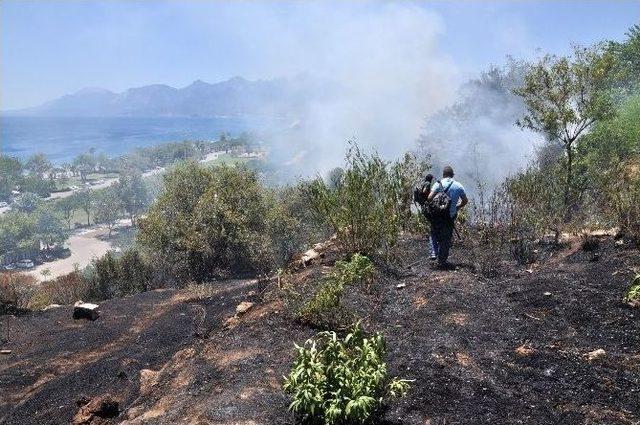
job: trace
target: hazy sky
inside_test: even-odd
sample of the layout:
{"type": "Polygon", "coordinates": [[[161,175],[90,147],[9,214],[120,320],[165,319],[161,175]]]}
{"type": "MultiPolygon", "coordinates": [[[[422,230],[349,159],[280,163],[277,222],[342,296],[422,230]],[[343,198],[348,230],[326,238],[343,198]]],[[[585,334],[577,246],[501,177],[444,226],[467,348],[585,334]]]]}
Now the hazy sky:
{"type": "Polygon", "coordinates": [[[629,26],[640,22],[640,1],[443,2],[353,2],[327,3],[298,2],[112,1],[35,1],[1,0],[0,5],[0,110],[30,106],[87,87],[103,87],[116,91],[153,83],[166,83],[180,88],[197,79],[214,82],[238,75],[253,79],[293,75],[305,71],[323,76],[339,73],[359,72],[374,58],[377,66],[395,67],[399,58],[428,54],[430,59],[419,63],[421,67],[437,68],[451,75],[452,82],[461,80],[492,64],[501,63],[507,53],[519,57],[531,57],[539,47],[545,52],[562,53],[574,42],[587,44],[604,39],[621,39],[629,26]]]}

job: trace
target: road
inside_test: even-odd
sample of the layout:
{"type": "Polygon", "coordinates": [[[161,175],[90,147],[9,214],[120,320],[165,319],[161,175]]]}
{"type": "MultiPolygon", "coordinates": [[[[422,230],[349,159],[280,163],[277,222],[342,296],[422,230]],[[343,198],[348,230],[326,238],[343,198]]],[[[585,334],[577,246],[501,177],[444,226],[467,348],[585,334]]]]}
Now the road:
{"type": "Polygon", "coordinates": [[[110,243],[98,238],[108,233],[106,229],[99,227],[98,228],[84,229],[73,234],[66,242],[71,252],[70,256],[66,258],[44,263],[25,273],[33,276],[39,282],[46,280],[42,274],[42,270],[49,269],[50,273],[46,278],[47,281],[67,274],[73,272],[76,266],[82,269],[88,265],[93,258],[100,257],[109,251],[112,247],[110,243]]]}

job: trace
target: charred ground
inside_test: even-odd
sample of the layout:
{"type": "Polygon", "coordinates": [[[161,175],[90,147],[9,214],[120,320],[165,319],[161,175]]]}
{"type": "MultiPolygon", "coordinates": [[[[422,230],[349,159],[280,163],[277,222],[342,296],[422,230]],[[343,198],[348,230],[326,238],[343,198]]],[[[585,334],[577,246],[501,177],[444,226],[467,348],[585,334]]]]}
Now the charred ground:
{"type": "MultiPolygon", "coordinates": [[[[579,241],[561,250],[547,253],[546,260],[531,268],[510,262],[500,264],[498,277],[488,279],[474,274],[467,247],[455,247],[453,261],[461,266],[454,272],[431,271],[424,239],[409,237],[402,239],[405,268],[395,275],[379,273],[371,287],[351,287],[344,297],[345,306],[361,318],[366,329],[382,331],[387,341],[390,374],[416,380],[408,396],[381,412],[381,422],[414,424],[467,423],[636,423],[640,418],[640,332],[639,311],[621,302],[631,276],[630,266],[637,266],[639,250],[605,237],[595,246],[596,256],[581,249],[579,241]],[[589,361],[584,354],[603,348],[605,357],[589,361]]],[[[237,281],[215,283],[206,295],[187,290],[154,291],[101,303],[102,316],[95,322],[73,321],[70,306],[11,319],[10,355],[0,357],[0,422],[10,424],[55,424],[71,422],[83,403],[108,395],[119,403],[119,417],[112,418],[91,417],[92,423],[223,423],[230,424],[295,423],[295,418],[287,412],[288,401],[281,391],[282,378],[288,371],[294,357],[293,344],[314,336],[315,330],[292,320],[274,282],[237,281]],[[245,315],[234,318],[236,307],[242,300],[256,303],[245,315]]],[[[291,274],[292,283],[299,285],[318,278],[339,257],[330,250],[319,261],[291,274]]]]}

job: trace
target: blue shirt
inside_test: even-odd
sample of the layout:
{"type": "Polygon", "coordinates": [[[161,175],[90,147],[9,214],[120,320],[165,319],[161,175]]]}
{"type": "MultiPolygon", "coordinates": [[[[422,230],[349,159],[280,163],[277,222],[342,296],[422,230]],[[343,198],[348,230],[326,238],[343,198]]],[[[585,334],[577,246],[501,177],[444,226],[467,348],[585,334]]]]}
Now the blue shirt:
{"type": "Polygon", "coordinates": [[[432,186],[431,191],[436,193],[444,190],[448,188],[447,193],[451,199],[450,211],[450,215],[452,218],[456,216],[457,212],[457,208],[458,202],[461,197],[466,196],[465,190],[463,186],[452,178],[449,177],[441,179],[441,183],[437,182],[432,186]],[[450,183],[452,185],[449,187],[450,183]]]}

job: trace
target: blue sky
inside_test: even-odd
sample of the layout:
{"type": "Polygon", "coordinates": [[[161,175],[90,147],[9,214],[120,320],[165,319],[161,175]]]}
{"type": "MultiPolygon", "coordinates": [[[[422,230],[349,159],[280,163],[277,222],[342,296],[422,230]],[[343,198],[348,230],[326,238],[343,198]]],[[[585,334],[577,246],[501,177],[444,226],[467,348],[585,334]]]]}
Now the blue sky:
{"type": "Polygon", "coordinates": [[[451,75],[452,81],[459,82],[492,64],[500,64],[508,54],[528,58],[536,55],[536,49],[553,53],[566,53],[571,43],[589,44],[604,39],[622,39],[629,26],[640,22],[640,1],[624,1],[410,2],[385,3],[381,2],[216,2],[194,1],[172,2],[148,1],[30,1],[4,0],[0,3],[0,110],[30,106],[87,87],[102,87],[117,91],[153,83],[166,83],[180,88],[197,79],[213,82],[239,75],[252,79],[294,75],[305,71],[323,76],[360,72],[375,57],[375,65],[385,69],[412,63],[414,54],[427,58],[397,75],[406,78],[425,69],[451,75]]]}

